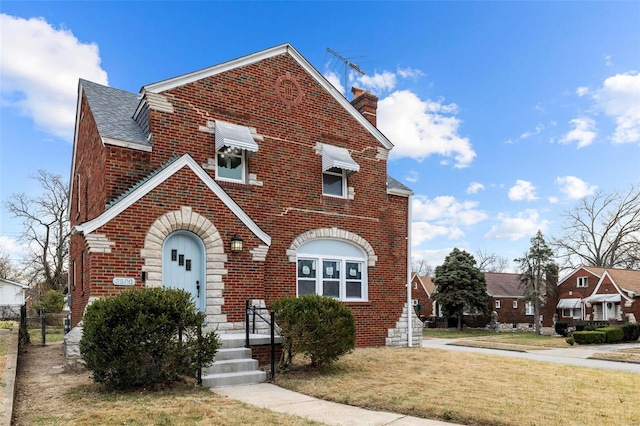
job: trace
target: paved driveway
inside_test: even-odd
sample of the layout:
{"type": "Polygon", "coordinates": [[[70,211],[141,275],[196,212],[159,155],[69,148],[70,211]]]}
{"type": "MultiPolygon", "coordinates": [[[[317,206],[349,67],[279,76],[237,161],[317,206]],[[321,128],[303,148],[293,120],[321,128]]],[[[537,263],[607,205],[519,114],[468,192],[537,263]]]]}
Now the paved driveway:
{"type": "Polygon", "coordinates": [[[522,358],[537,361],[542,361],[570,365],[628,372],[640,374],[640,363],[619,362],[589,359],[595,352],[609,352],[629,348],[640,348],[640,343],[635,343],[608,345],[575,346],[570,348],[561,348],[534,350],[526,352],[522,352],[451,345],[449,344],[461,339],[423,339],[422,347],[465,352],[472,352],[503,356],[515,358],[522,358]]]}

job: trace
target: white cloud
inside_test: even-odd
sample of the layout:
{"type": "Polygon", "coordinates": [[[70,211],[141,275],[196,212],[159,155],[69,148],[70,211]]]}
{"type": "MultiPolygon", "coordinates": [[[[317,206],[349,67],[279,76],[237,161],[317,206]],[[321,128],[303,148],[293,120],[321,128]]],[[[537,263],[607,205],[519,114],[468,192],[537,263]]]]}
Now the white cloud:
{"type": "Polygon", "coordinates": [[[423,221],[418,221],[416,222],[412,222],[412,247],[417,247],[426,241],[428,241],[438,237],[446,237],[449,239],[457,239],[464,236],[464,232],[459,227],[439,225],[423,221]]]}
{"type": "MultiPolygon", "coordinates": [[[[453,251],[453,247],[449,247],[451,248],[447,248],[432,250],[412,250],[412,259],[424,260],[430,265],[435,268],[435,267],[443,264],[446,257],[453,251]]],[[[463,249],[465,248],[459,246],[458,248],[463,249]]]]}
{"type": "Polygon", "coordinates": [[[405,176],[405,180],[409,182],[414,183],[418,181],[419,179],[419,175],[417,171],[413,170],[411,170],[405,176]]]}
{"type": "Polygon", "coordinates": [[[403,69],[403,68],[398,67],[397,72],[398,75],[403,78],[409,78],[416,79],[426,75],[422,71],[408,67],[403,69]]]}
{"type": "Polygon", "coordinates": [[[345,88],[342,86],[340,77],[334,72],[332,71],[328,71],[324,73],[324,77],[337,89],[340,93],[345,94],[345,88]]]}
{"type": "Polygon", "coordinates": [[[560,186],[560,191],[565,194],[568,198],[573,199],[580,199],[593,194],[597,190],[597,186],[590,185],[586,182],[581,179],[574,176],[565,176],[556,178],[556,184],[560,186]]]}
{"type": "Polygon", "coordinates": [[[6,236],[0,236],[0,253],[6,254],[12,259],[22,259],[27,253],[27,246],[20,244],[16,239],[6,236]]]}
{"type": "Polygon", "coordinates": [[[482,184],[477,182],[473,182],[467,187],[466,192],[468,194],[475,194],[479,192],[481,190],[485,189],[485,186],[482,184]]]}
{"type": "Polygon", "coordinates": [[[581,86],[576,89],[576,94],[580,97],[584,96],[585,95],[589,92],[589,89],[587,87],[581,86]]]}
{"type": "Polygon", "coordinates": [[[538,198],[535,192],[535,188],[531,182],[523,180],[517,180],[515,185],[509,189],[508,195],[510,200],[515,201],[521,201],[523,200],[528,201],[532,201],[538,198]]]}
{"type": "Polygon", "coordinates": [[[536,209],[529,209],[518,213],[514,216],[510,216],[506,214],[498,214],[499,223],[493,226],[489,232],[484,237],[488,239],[507,239],[513,241],[532,236],[539,230],[545,231],[549,223],[549,221],[540,218],[536,209]]]}
{"type": "Polygon", "coordinates": [[[595,130],[596,124],[593,119],[587,117],[583,117],[570,120],[569,124],[573,125],[574,129],[567,133],[559,142],[564,144],[568,144],[572,142],[577,142],[577,148],[581,148],[591,144],[597,135],[595,130]]]}
{"type": "Polygon", "coordinates": [[[385,71],[381,73],[376,73],[372,76],[366,75],[361,76],[357,78],[357,82],[364,88],[378,94],[382,92],[391,90],[395,87],[396,83],[396,75],[388,71],[385,71]]]}
{"type": "Polygon", "coordinates": [[[440,196],[430,199],[425,196],[417,195],[413,197],[412,212],[414,219],[428,221],[436,221],[437,223],[452,224],[467,226],[473,225],[487,218],[486,212],[476,209],[479,203],[474,201],[458,201],[454,196],[440,196]]]}
{"type": "Polygon", "coordinates": [[[378,126],[396,147],[390,152],[390,158],[410,157],[420,161],[434,154],[455,158],[455,167],[460,168],[466,167],[472,162],[476,155],[468,138],[461,137],[458,133],[461,122],[455,115],[458,106],[454,104],[444,104],[440,101],[422,100],[415,94],[407,90],[393,92],[387,97],[379,101],[377,114],[378,126]]]}
{"type": "Polygon", "coordinates": [[[78,79],[83,78],[102,84],[107,84],[107,74],[100,66],[101,61],[97,44],[82,43],[67,28],[55,29],[42,18],[26,19],[0,14],[0,26],[2,45],[0,52],[0,80],[2,80],[2,105],[17,109],[23,115],[31,118],[39,128],[46,132],[70,140],[73,133],[75,115],[78,79]]]}
{"type": "Polygon", "coordinates": [[[594,96],[597,106],[607,115],[613,118],[616,123],[616,129],[612,137],[613,143],[629,143],[640,142],[640,73],[634,73],[618,74],[606,79],[603,84],[597,91],[594,96]]]}
{"type": "Polygon", "coordinates": [[[525,132],[519,137],[522,139],[526,139],[532,136],[534,136],[540,134],[544,129],[545,128],[544,125],[540,124],[535,127],[535,131],[531,131],[525,132]]]}
{"type": "Polygon", "coordinates": [[[605,55],[604,54],[605,64],[607,66],[613,66],[612,57],[612,55],[607,55],[609,54],[605,55]]]}
{"type": "Polygon", "coordinates": [[[551,204],[555,204],[559,202],[559,200],[558,198],[554,196],[550,196],[549,198],[548,196],[548,202],[551,204]]]}

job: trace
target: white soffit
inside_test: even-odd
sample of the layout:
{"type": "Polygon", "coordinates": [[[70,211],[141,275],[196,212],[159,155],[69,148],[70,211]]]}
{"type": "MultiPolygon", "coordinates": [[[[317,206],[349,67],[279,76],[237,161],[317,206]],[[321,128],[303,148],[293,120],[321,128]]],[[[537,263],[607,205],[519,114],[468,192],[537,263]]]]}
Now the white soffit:
{"type": "Polygon", "coordinates": [[[338,168],[346,170],[350,172],[358,172],[360,168],[359,164],[354,161],[346,148],[338,147],[332,145],[324,144],[322,146],[322,168],[323,172],[333,168],[338,168]]]}

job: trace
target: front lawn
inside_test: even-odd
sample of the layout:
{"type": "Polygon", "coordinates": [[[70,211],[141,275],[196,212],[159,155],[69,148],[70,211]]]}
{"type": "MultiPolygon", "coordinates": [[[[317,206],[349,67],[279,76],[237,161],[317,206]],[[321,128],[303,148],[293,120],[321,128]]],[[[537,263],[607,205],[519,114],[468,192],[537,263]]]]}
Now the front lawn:
{"type": "Polygon", "coordinates": [[[372,409],[475,425],[579,425],[596,423],[611,425],[633,424],[638,421],[637,408],[640,403],[640,374],[568,366],[499,356],[431,349],[359,348],[339,361],[325,374],[299,368],[278,376],[278,385],[323,399],[372,409]]]}

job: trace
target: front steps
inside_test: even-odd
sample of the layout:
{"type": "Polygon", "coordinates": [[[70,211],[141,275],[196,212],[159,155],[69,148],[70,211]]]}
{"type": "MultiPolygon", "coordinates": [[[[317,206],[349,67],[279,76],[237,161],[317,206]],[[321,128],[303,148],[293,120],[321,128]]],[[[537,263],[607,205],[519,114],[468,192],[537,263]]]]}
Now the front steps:
{"type": "MultiPolygon", "coordinates": [[[[254,384],[261,383],[266,381],[266,372],[258,369],[258,361],[251,358],[251,349],[244,347],[245,343],[245,334],[221,334],[220,337],[222,347],[217,351],[214,363],[207,367],[203,368],[202,375],[202,382],[204,387],[215,388],[254,384]]],[[[270,343],[270,336],[266,335],[251,334],[249,342],[253,345],[266,344],[270,343]]]]}

